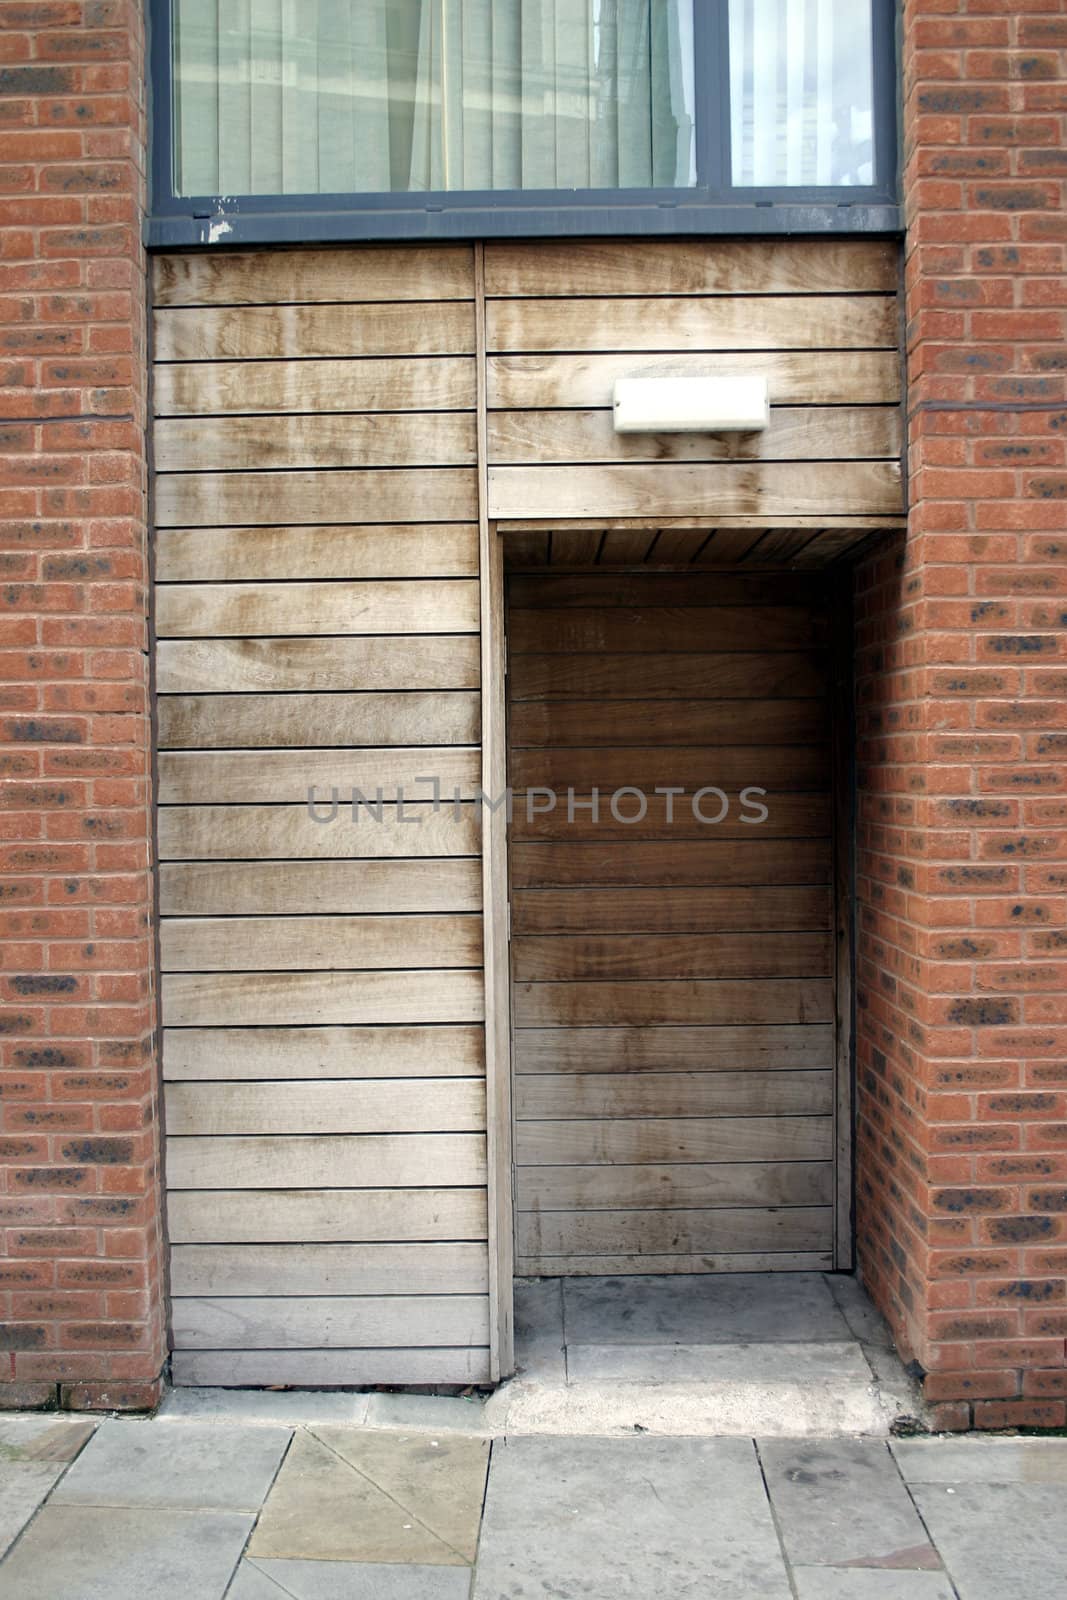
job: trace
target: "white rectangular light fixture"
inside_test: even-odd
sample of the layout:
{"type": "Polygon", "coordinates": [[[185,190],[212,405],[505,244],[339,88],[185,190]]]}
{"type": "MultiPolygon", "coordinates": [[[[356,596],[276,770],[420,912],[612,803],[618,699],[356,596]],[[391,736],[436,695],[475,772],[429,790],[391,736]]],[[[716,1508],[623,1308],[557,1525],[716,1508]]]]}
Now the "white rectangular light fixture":
{"type": "Polygon", "coordinates": [[[753,432],[765,430],[769,424],[769,395],[766,377],[733,376],[692,377],[619,378],[614,385],[614,428],[617,433],[704,432],[753,432]]]}

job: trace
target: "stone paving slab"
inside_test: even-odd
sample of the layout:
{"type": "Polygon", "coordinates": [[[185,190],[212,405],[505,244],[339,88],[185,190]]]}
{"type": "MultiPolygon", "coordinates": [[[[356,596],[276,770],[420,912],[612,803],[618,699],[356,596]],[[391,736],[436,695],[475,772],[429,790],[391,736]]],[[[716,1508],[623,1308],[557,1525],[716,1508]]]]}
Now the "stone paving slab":
{"type": "Polygon", "coordinates": [[[495,1444],[473,1594],[475,1600],[506,1600],[522,1596],[581,1596],[583,1600],[704,1600],[788,1600],[790,1591],[752,1443],[740,1440],[564,1439],[520,1438],[495,1444]]]}
{"type": "Polygon", "coordinates": [[[190,1423],[179,1427],[133,1419],[104,1421],[53,1495],[53,1504],[140,1507],[154,1506],[170,1510],[197,1508],[234,1511],[258,1511],[291,1439],[290,1429],[190,1423]]]}
{"type": "Polygon", "coordinates": [[[459,1438],[434,1441],[395,1434],[361,1434],[356,1430],[324,1429],[297,1435],[260,1516],[249,1550],[250,1557],[461,1566],[473,1559],[488,1459],[488,1442],[459,1438]]]}
{"type": "Polygon", "coordinates": [[[920,1571],[895,1571],[850,1568],[793,1567],[793,1579],[798,1600],[957,1600],[950,1579],[943,1573],[920,1571]]]}
{"type": "Polygon", "coordinates": [[[956,1437],[923,1439],[896,1440],[890,1445],[900,1471],[908,1483],[1002,1483],[1067,1484],[1067,1442],[1061,1439],[956,1437]]]}
{"type": "Polygon", "coordinates": [[[221,1600],[254,1520],[250,1514],[166,1511],[159,1507],[133,1508],[48,1505],[42,1510],[3,1563],[2,1580],[3,1600],[150,1600],[221,1600]]]}
{"type": "Polygon", "coordinates": [[[912,1485],[914,1499],[955,1583],[961,1600],[1063,1600],[1067,1590],[1067,1513],[1061,1484],[1008,1484],[970,1483],[961,1485],[919,1484],[912,1485]]]}
{"type": "Polygon", "coordinates": [[[44,1416],[0,1418],[0,1558],[7,1551],[72,1461],[94,1432],[95,1422],[44,1416]]]}
{"type": "Polygon", "coordinates": [[[313,1560],[248,1560],[243,1560],[225,1600],[344,1600],[468,1600],[471,1572],[466,1568],[413,1565],[402,1566],[313,1560]]]}
{"type": "Polygon", "coordinates": [[[658,1276],[563,1280],[565,1331],[567,1344],[690,1344],[764,1342],[850,1341],[853,1337],[821,1274],[787,1273],[788,1286],[772,1275],[747,1274],[658,1276]]]}
{"type": "Polygon", "coordinates": [[[879,1567],[901,1569],[936,1569],[941,1565],[885,1443],[874,1440],[759,1440],[758,1445],[766,1482],[788,1558],[795,1565],[879,1567]]]}
{"type": "Polygon", "coordinates": [[[570,1381],[697,1382],[771,1383],[826,1379],[868,1385],[873,1377],[858,1343],[788,1344],[734,1344],[660,1345],[598,1345],[570,1344],[567,1349],[567,1371],[570,1381]]]}
{"type": "Polygon", "coordinates": [[[299,1390],[274,1391],[213,1388],[190,1386],[168,1389],[156,1415],[158,1420],[209,1421],[255,1425],[290,1426],[321,1423],[360,1425],[366,1422],[368,1407],[374,1397],[364,1392],[299,1390]]]}

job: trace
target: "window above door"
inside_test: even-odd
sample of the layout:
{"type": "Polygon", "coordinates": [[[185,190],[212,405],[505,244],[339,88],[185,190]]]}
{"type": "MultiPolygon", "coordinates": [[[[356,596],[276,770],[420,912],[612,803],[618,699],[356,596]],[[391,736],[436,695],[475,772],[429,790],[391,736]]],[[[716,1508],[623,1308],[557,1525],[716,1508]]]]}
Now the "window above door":
{"type": "Polygon", "coordinates": [[[571,235],[894,231],[897,227],[894,6],[891,0],[150,0],[153,68],[153,202],[149,236],[154,244],[571,235]]]}

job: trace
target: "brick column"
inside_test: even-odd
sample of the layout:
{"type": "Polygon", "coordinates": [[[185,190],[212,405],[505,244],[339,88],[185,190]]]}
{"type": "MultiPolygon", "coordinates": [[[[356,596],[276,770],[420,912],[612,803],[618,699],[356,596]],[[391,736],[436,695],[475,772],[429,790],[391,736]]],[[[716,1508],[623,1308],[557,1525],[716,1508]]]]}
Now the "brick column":
{"type": "Polygon", "coordinates": [[[1067,1389],[1067,733],[1067,385],[1064,178],[1067,174],[1067,9],[1062,0],[904,0],[906,262],[910,507],[908,540],[869,559],[857,575],[860,716],[859,1231],[863,1272],[907,1349],[927,1372],[926,1391],[942,1427],[1064,1426],[1067,1389]]]}
{"type": "Polygon", "coordinates": [[[7,519],[0,594],[0,715],[4,747],[0,894],[5,935],[0,1022],[0,1319],[0,1405],[53,1403],[75,1407],[138,1408],[155,1402],[164,1355],[152,935],[150,709],[146,620],[145,263],[140,243],[146,145],[142,6],[129,0],[52,0],[0,7],[0,436],[3,442],[0,515],[7,519]]]}

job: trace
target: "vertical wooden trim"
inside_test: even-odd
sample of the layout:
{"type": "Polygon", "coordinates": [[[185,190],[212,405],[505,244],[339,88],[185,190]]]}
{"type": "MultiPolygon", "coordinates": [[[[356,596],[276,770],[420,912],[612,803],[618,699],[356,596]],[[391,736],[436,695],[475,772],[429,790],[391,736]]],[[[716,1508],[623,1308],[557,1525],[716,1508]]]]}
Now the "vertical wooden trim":
{"type": "Polygon", "coordinates": [[[832,725],[833,729],[833,846],[835,981],[835,1174],[834,1263],[837,1270],[851,1270],[854,1264],[853,1130],[854,1008],[855,813],[852,615],[851,572],[847,570],[833,578],[829,594],[833,635],[832,725]]]}
{"type": "MultiPolygon", "coordinates": [[[[483,806],[482,851],[486,1037],[489,1248],[490,1374],[494,1382],[514,1371],[513,1296],[514,1253],[513,1234],[510,1031],[506,811],[483,806]]],[[[477,386],[477,425],[481,650],[482,790],[495,802],[506,789],[504,593],[503,556],[500,538],[488,516],[487,392],[484,246],[474,245],[477,386]]]]}

